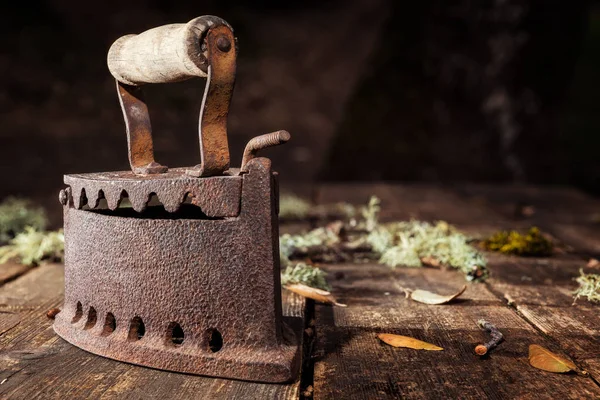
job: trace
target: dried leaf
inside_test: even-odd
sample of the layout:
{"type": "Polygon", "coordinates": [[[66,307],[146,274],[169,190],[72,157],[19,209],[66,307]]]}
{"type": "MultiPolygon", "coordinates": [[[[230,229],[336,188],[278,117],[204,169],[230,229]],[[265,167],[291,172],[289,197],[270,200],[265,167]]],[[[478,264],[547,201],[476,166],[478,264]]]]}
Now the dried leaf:
{"type": "Polygon", "coordinates": [[[591,268],[595,268],[599,266],[600,266],[600,262],[599,260],[594,258],[590,258],[587,264],[587,267],[591,268]]]}
{"type": "Polygon", "coordinates": [[[419,289],[415,290],[411,293],[411,298],[415,301],[422,303],[433,305],[438,305],[448,303],[453,300],[460,296],[466,290],[467,286],[465,284],[458,293],[451,295],[443,296],[435,293],[419,289]]]}
{"type": "Polygon", "coordinates": [[[322,303],[345,307],[345,304],[338,303],[331,293],[327,291],[315,288],[301,284],[293,284],[284,286],[286,289],[306,298],[309,298],[322,303]]]}
{"type": "Polygon", "coordinates": [[[437,259],[431,256],[426,256],[421,258],[421,261],[424,265],[436,268],[438,268],[441,266],[441,262],[437,259]]]}
{"type": "Polygon", "coordinates": [[[561,357],[553,353],[544,347],[535,344],[529,345],[529,361],[531,366],[545,371],[557,373],[563,373],[571,371],[576,371],[578,370],[575,364],[571,361],[561,357]]]}
{"type": "Polygon", "coordinates": [[[390,345],[394,347],[401,347],[415,349],[419,350],[440,351],[444,349],[437,346],[417,339],[405,336],[393,334],[378,334],[378,338],[385,343],[390,345]]]}

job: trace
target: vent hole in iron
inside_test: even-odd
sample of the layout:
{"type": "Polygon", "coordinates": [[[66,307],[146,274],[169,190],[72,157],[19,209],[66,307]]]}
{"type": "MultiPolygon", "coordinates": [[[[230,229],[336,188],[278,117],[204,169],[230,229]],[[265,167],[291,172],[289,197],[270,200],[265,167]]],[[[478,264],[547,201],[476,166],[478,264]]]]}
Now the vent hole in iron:
{"type": "Polygon", "coordinates": [[[130,341],[136,341],[142,339],[142,338],[145,334],[145,326],[141,318],[137,316],[131,320],[128,337],[129,342],[130,341]]]}
{"type": "Polygon", "coordinates": [[[90,307],[89,309],[86,323],[84,327],[85,330],[92,329],[90,328],[94,327],[97,321],[97,315],[96,311],[94,307],[90,307]]]}
{"type": "Polygon", "coordinates": [[[206,336],[208,341],[208,345],[209,349],[213,352],[218,352],[223,346],[223,339],[221,333],[216,329],[209,329],[206,336]]]}
{"type": "Polygon", "coordinates": [[[76,305],[76,311],[74,316],[72,320],[72,323],[76,323],[77,322],[82,318],[83,314],[83,310],[81,302],[78,301],[76,305]]]}
{"type": "Polygon", "coordinates": [[[102,333],[102,336],[108,336],[115,331],[116,327],[116,320],[113,314],[109,312],[109,313],[106,314],[104,326],[102,333]]]}
{"type": "Polygon", "coordinates": [[[176,346],[178,346],[182,344],[185,338],[185,335],[183,330],[179,324],[175,322],[171,322],[169,325],[168,329],[167,334],[168,343],[170,343],[176,346]]]}

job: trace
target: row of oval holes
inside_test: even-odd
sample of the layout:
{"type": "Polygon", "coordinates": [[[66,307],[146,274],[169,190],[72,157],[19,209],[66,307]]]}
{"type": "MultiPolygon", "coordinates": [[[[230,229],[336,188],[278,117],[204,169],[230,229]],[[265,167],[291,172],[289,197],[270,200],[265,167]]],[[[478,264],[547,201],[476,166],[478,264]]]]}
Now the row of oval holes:
{"type": "MultiPolygon", "coordinates": [[[[128,341],[136,341],[142,339],[145,334],[145,326],[142,319],[138,316],[131,319],[129,330],[128,341]]],[[[179,324],[175,322],[171,322],[168,327],[166,342],[178,346],[182,344],[185,338],[183,330],[179,324]]],[[[206,336],[208,344],[208,348],[213,352],[219,351],[223,345],[223,341],[221,333],[215,329],[209,329],[206,336]]],[[[109,312],[106,316],[103,330],[101,336],[108,336],[114,332],[116,328],[116,320],[113,314],[109,312]]],[[[95,326],[97,319],[97,314],[94,307],[90,307],[88,313],[87,320],[84,329],[87,330],[95,326]]],[[[81,302],[77,302],[76,314],[73,318],[72,323],[78,322],[83,317],[83,311],[81,302]]]]}

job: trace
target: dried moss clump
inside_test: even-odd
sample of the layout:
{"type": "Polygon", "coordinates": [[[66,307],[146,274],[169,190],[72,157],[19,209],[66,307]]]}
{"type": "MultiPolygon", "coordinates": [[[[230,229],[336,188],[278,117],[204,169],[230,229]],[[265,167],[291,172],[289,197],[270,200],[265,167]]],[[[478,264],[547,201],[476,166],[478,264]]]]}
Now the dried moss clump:
{"type": "Polygon", "coordinates": [[[311,266],[305,263],[297,263],[295,266],[289,265],[281,274],[281,284],[284,285],[299,283],[312,287],[325,290],[329,290],[331,289],[326,280],[326,273],[317,267],[311,266]]]}
{"type": "Polygon", "coordinates": [[[442,221],[432,224],[426,222],[414,221],[380,224],[367,236],[367,241],[380,256],[379,262],[392,267],[402,266],[413,267],[421,267],[426,264],[438,266],[443,265],[458,269],[465,273],[467,280],[485,280],[488,274],[485,257],[470,244],[471,239],[457,231],[454,227],[442,221]]]}
{"type": "Polygon", "coordinates": [[[325,228],[318,228],[304,235],[295,235],[285,234],[280,237],[280,255],[281,267],[283,271],[281,274],[281,284],[285,286],[289,284],[299,283],[316,288],[326,290],[330,289],[325,277],[327,274],[317,267],[309,265],[303,262],[293,263],[290,259],[296,251],[304,251],[313,246],[319,246],[333,243],[340,240],[325,228]]]}
{"type": "Polygon", "coordinates": [[[548,256],[552,254],[553,246],[552,242],[543,236],[537,227],[533,227],[525,234],[521,234],[515,231],[502,231],[495,234],[483,242],[483,247],[488,250],[492,251],[496,251],[501,253],[522,256],[548,256]]]}
{"type": "Polygon", "coordinates": [[[343,202],[329,204],[313,205],[310,201],[292,194],[281,194],[279,202],[279,219],[283,221],[312,220],[327,220],[348,219],[354,217],[357,213],[357,209],[351,204],[343,202]]]}
{"type": "Polygon", "coordinates": [[[307,218],[310,210],[311,210],[311,206],[310,202],[302,198],[292,194],[281,194],[279,201],[279,217],[283,219],[299,220],[307,218]]]}
{"type": "Polygon", "coordinates": [[[0,248],[0,265],[12,259],[13,259],[25,265],[37,265],[44,261],[50,261],[61,262],[64,258],[64,236],[62,230],[55,232],[42,232],[31,227],[27,227],[24,232],[19,233],[16,237],[10,240],[9,244],[0,248]]]}
{"type": "Polygon", "coordinates": [[[373,195],[367,205],[353,210],[354,216],[343,221],[334,222],[301,235],[281,235],[280,240],[280,252],[283,266],[288,266],[293,259],[304,260],[308,259],[314,262],[363,262],[376,259],[381,263],[393,267],[401,266],[414,267],[421,267],[425,265],[440,266],[447,266],[459,269],[466,274],[468,280],[484,280],[487,276],[486,261],[484,257],[471,243],[470,239],[445,222],[433,224],[417,221],[407,221],[384,224],[379,222],[380,200],[373,195]]]}
{"type": "Polygon", "coordinates": [[[43,209],[35,206],[28,200],[11,197],[9,197],[0,204],[0,244],[7,242],[18,234],[24,231],[27,226],[31,227],[37,230],[41,230],[45,229],[47,222],[47,218],[43,209]]]}
{"type": "Polygon", "coordinates": [[[580,276],[574,280],[579,284],[579,288],[574,292],[575,297],[574,299],[574,303],[581,297],[585,298],[591,302],[600,303],[600,274],[585,274],[581,268],[580,270],[580,276]]]}
{"type": "Polygon", "coordinates": [[[304,234],[293,235],[287,234],[282,235],[279,240],[280,244],[280,254],[282,259],[288,259],[296,252],[307,252],[309,248],[317,246],[331,246],[340,242],[340,237],[332,230],[325,227],[321,227],[304,234]]]}

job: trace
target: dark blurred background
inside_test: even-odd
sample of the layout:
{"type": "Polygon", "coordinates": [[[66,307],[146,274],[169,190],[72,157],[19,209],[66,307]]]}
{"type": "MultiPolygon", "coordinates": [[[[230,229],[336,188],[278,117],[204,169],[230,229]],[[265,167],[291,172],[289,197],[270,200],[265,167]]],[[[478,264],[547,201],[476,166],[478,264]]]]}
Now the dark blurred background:
{"type": "MultiPolygon", "coordinates": [[[[57,0],[4,4],[0,17],[2,27],[0,65],[0,152],[2,179],[0,197],[22,195],[59,209],[57,198],[64,173],[128,170],[125,131],[113,81],[106,66],[106,51],[117,37],[169,23],[183,23],[203,14],[216,14],[231,23],[239,40],[238,77],[228,124],[233,166],[238,166],[245,143],[253,136],[285,128],[293,134],[292,142],[268,152],[286,183],[337,180],[397,180],[439,183],[470,182],[514,182],[571,185],[595,194],[600,193],[600,2],[525,0],[465,0],[395,1],[391,0],[319,1],[211,1],[179,2],[162,0],[89,2],[57,0]]],[[[198,164],[197,120],[205,80],[199,79],[176,84],[148,86],[147,94],[152,120],[157,161],[173,167],[198,164]]]]}

